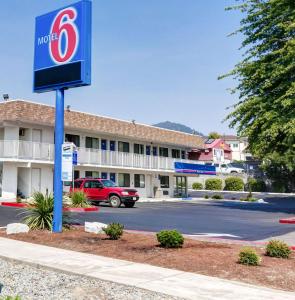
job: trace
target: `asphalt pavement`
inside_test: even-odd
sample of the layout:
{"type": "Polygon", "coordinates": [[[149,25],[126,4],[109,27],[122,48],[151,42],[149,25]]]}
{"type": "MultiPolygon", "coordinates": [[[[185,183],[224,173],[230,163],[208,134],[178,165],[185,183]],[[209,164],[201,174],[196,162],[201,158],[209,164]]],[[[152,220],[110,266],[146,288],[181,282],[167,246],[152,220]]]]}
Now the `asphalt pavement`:
{"type": "MultiPolygon", "coordinates": [[[[96,221],[105,223],[116,222],[123,223],[126,229],[134,230],[151,231],[155,232],[164,229],[176,229],[185,234],[216,236],[234,239],[253,241],[262,240],[272,237],[280,236],[295,231],[295,225],[289,224],[280,224],[278,219],[292,217],[295,215],[295,199],[291,197],[277,198],[275,196],[265,200],[269,203],[249,203],[219,200],[215,201],[211,200],[185,201],[180,202],[142,203],[137,203],[135,208],[111,208],[106,204],[100,206],[99,212],[77,213],[73,213],[72,216],[75,222],[82,224],[86,221],[96,221]]],[[[0,207],[0,226],[5,226],[7,223],[20,220],[20,210],[14,208],[0,207]]]]}

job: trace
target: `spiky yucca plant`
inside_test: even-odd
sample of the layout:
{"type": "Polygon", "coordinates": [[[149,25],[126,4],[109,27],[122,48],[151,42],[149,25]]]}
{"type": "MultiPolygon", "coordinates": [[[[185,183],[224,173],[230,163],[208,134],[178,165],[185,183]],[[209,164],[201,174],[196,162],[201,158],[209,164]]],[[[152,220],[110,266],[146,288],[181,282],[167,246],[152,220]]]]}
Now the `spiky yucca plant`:
{"type": "Polygon", "coordinates": [[[30,206],[27,207],[25,213],[24,211],[25,216],[23,219],[24,223],[28,225],[32,230],[40,229],[43,230],[52,230],[54,199],[51,194],[45,194],[45,195],[40,192],[35,192],[33,195],[33,200],[30,206]]]}

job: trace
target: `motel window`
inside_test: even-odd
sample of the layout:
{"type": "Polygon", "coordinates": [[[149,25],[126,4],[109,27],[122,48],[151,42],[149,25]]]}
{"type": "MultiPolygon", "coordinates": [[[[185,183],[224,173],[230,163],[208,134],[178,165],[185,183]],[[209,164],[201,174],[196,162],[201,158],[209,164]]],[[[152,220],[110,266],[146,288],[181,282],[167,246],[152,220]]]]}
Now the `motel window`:
{"type": "Polygon", "coordinates": [[[170,156],[168,154],[168,148],[160,147],[159,150],[159,156],[166,157],[170,156]]]}
{"type": "Polygon", "coordinates": [[[144,145],[140,144],[134,144],[134,153],[139,154],[144,154],[144,145]]]}
{"type": "Polygon", "coordinates": [[[116,149],[116,142],[114,141],[110,141],[110,151],[115,151],[116,149]]]}
{"type": "Polygon", "coordinates": [[[180,150],[176,149],[172,149],[172,158],[180,158],[180,150]]]}
{"type": "Polygon", "coordinates": [[[110,180],[115,183],[116,183],[116,173],[110,173],[110,180]]]}
{"type": "Polygon", "coordinates": [[[103,150],[107,150],[107,140],[103,139],[101,141],[101,149],[103,150]]]}
{"type": "Polygon", "coordinates": [[[183,149],[181,152],[181,157],[182,159],[186,159],[186,153],[183,149]]]}
{"type": "Polygon", "coordinates": [[[80,176],[80,171],[78,170],[74,170],[74,180],[78,179],[80,176]]]}
{"type": "Polygon", "coordinates": [[[147,145],[146,148],[146,155],[150,155],[151,153],[151,146],[147,145]]]}
{"type": "Polygon", "coordinates": [[[65,141],[68,142],[74,143],[76,147],[80,147],[80,137],[79,135],[65,134],[65,141]]]}
{"type": "Polygon", "coordinates": [[[95,171],[85,171],[85,177],[88,178],[99,178],[99,172],[95,171]]]}
{"type": "Polygon", "coordinates": [[[160,175],[159,178],[160,180],[160,184],[161,188],[169,188],[169,176],[164,176],[160,175]]]}
{"type": "Polygon", "coordinates": [[[86,148],[97,149],[99,149],[99,140],[98,138],[88,137],[87,135],[85,144],[86,148]]]}
{"type": "Polygon", "coordinates": [[[155,146],[153,146],[153,156],[157,156],[158,155],[157,151],[157,147],[155,146]]]}
{"type": "Polygon", "coordinates": [[[119,187],[130,187],[130,174],[124,173],[119,173],[118,176],[118,183],[119,187]]]}
{"type": "Polygon", "coordinates": [[[138,188],[145,188],[145,175],[143,174],[135,174],[134,177],[134,186],[138,188]]]}
{"type": "Polygon", "coordinates": [[[129,147],[129,143],[127,142],[123,142],[119,141],[118,144],[118,151],[121,152],[125,152],[129,153],[130,152],[129,147]]]}
{"type": "Polygon", "coordinates": [[[107,179],[108,175],[108,173],[106,172],[102,172],[101,175],[102,180],[103,179],[107,179]]]}

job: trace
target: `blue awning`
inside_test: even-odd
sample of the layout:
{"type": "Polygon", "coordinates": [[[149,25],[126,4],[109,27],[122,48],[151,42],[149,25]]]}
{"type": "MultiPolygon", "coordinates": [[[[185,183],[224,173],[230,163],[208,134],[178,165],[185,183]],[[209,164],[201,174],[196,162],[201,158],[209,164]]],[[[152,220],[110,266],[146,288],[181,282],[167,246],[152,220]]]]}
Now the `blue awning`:
{"type": "Polygon", "coordinates": [[[175,171],[176,173],[191,174],[195,174],[212,175],[216,175],[216,168],[215,166],[199,164],[192,164],[179,162],[175,162],[175,171]]]}

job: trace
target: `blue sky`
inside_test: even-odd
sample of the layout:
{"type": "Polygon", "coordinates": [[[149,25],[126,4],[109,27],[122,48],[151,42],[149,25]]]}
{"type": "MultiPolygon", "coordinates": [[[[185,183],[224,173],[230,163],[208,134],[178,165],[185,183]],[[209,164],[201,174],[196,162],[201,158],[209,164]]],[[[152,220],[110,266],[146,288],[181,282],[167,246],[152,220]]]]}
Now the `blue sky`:
{"type": "MultiPolygon", "coordinates": [[[[134,119],[138,122],[150,124],[168,120],[185,124],[206,134],[211,131],[217,131],[221,133],[233,133],[222,120],[227,113],[225,108],[237,102],[237,96],[228,94],[227,88],[234,87],[234,82],[229,79],[218,81],[218,76],[229,71],[241,57],[240,47],[241,37],[227,37],[227,35],[239,27],[241,15],[237,12],[227,12],[223,9],[237,1],[231,0],[93,0],[92,73],[92,83],[90,87],[77,88],[66,91],[65,103],[70,104],[73,109],[129,120],[134,119]]],[[[0,59],[1,72],[0,77],[0,95],[7,93],[13,98],[21,98],[53,105],[55,100],[54,92],[38,94],[32,93],[32,80],[34,25],[34,17],[74,2],[66,0],[10,0],[1,2],[0,17],[1,38],[0,59]]]]}

